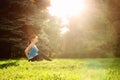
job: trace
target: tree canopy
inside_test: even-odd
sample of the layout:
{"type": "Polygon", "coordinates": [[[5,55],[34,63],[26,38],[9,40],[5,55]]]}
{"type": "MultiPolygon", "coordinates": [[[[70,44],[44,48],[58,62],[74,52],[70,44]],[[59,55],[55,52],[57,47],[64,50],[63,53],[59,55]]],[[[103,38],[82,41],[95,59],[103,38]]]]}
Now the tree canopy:
{"type": "Polygon", "coordinates": [[[67,26],[69,28],[69,32],[61,36],[60,29],[64,26],[61,19],[55,16],[51,16],[46,8],[51,5],[50,4],[50,0],[1,0],[0,3],[0,36],[1,34],[0,43],[0,47],[1,53],[0,58],[8,58],[21,57],[25,56],[24,54],[24,50],[27,45],[28,45],[28,41],[29,37],[33,34],[37,34],[39,36],[40,40],[38,44],[37,44],[43,53],[51,53],[56,52],[59,58],[60,57],[120,57],[120,49],[119,51],[120,45],[120,31],[119,33],[120,25],[120,13],[119,6],[120,8],[119,0],[105,0],[97,1],[99,0],[88,1],[89,7],[92,7],[85,13],[80,13],[79,15],[68,18],[69,22],[67,26]]]}
{"type": "Polygon", "coordinates": [[[46,8],[46,7],[50,5],[49,0],[17,0],[1,0],[0,3],[1,10],[0,11],[0,29],[1,38],[0,39],[0,47],[1,53],[0,57],[5,57],[9,58],[14,57],[18,57],[23,55],[24,49],[27,45],[28,37],[33,34],[38,34],[43,26],[44,26],[44,22],[46,21],[48,14],[46,8]]]}

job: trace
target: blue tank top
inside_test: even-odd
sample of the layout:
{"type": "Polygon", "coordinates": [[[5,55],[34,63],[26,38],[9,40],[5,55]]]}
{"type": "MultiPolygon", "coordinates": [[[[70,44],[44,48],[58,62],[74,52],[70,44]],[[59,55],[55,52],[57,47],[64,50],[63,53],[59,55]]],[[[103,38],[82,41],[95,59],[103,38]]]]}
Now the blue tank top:
{"type": "Polygon", "coordinates": [[[30,48],[29,55],[28,53],[29,59],[30,59],[38,55],[38,49],[36,45],[34,45],[34,46],[31,50],[30,48]]]}

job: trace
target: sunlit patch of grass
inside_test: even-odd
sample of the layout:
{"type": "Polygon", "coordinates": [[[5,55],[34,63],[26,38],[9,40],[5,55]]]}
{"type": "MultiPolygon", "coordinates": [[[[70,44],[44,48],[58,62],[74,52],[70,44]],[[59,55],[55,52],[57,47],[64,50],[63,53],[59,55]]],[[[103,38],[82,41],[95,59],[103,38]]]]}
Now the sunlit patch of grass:
{"type": "Polygon", "coordinates": [[[51,62],[46,61],[38,62],[28,62],[27,60],[23,59],[17,59],[11,60],[13,59],[7,60],[1,60],[0,63],[0,80],[119,80],[120,78],[120,65],[119,63],[120,59],[107,59],[103,58],[105,59],[55,59],[51,62]]]}

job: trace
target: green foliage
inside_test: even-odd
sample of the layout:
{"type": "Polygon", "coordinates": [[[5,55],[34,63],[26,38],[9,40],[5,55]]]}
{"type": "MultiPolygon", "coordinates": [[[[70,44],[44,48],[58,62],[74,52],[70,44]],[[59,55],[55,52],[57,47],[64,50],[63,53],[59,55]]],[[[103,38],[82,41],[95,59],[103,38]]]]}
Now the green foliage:
{"type": "Polygon", "coordinates": [[[49,6],[49,0],[18,0],[3,0],[1,1],[0,2],[0,8],[1,6],[0,15],[0,32],[2,36],[1,35],[0,42],[1,46],[0,48],[1,52],[2,52],[0,57],[7,57],[5,58],[17,57],[24,56],[24,50],[26,46],[28,37],[33,34],[38,34],[40,31],[43,25],[43,24],[47,17],[48,13],[46,9],[47,6],[49,6]],[[5,49],[2,48],[6,48],[7,52],[3,50],[5,49]]]}
{"type": "Polygon", "coordinates": [[[39,35],[41,38],[40,49],[45,53],[52,53],[53,51],[57,53],[63,52],[62,57],[111,57],[117,56],[118,58],[120,55],[119,51],[120,45],[120,41],[119,37],[120,33],[119,31],[120,27],[120,20],[119,12],[120,14],[119,5],[119,0],[99,1],[91,1],[95,4],[93,5],[90,4],[91,8],[88,12],[84,13],[80,13],[80,15],[76,16],[73,17],[69,19],[69,27],[70,31],[61,37],[60,30],[64,25],[61,24],[61,20],[58,18],[54,16],[50,16],[46,7],[50,6],[50,0],[1,0],[0,3],[1,10],[0,11],[0,32],[1,36],[0,41],[0,49],[2,53],[1,53],[0,57],[5,57],[9,58],[14,57],[25,56],[24,54],[24,50],[27,45],[28,39],[29,36],[34,33],[39,35]],[[117,52],[114,54],[115,50],[117,52]]]}
{"type": "Polygon", "coordinates": [[[111,16],[109,17],[113,26],[114,26],[116,33],[116,41],[117,45],[115,45],[116,55],[115,53],[116,57],[120,57],[120,49],[119,51],[120,45],[120,31],[119,33],[120,27],[120,14],[119,16],[120,12],[120,9],[119,11],[120,4],[119,3],[120,1],[119,0],[111,1],[113,0],[109,1],[108,7],[110,11],[108,12],[111,12],[107,14],[111,16]]]}
{"type": "Polygon", "coordinates": [[[118,52],[117,56],[119,56],[119,41],[120,41],[119,36],[119,32],[118,30],[120,29],[119,24],[120,21],[117,22],[116,25],[113,25],[113,22],[111,22],[115,17],[119,19],[119,15],[118,17],[116,17],[117,15],[112,15],[109,13],[114,13],[118,14],[119,12],[117,5],[115,6],[117,0],[116,1],[112,1],[112,0],[110,1],[93,1],[94,5],[90,4],[90,10],[86,10],[86,12],[80,13],[80,14],[69,19],[69,27],[70,31],[63,37],[63,54],[60,55],[63,57],[97,57],[112,57],[116,56],[115,52],[116,50],[118,52]],[[112,2],[115,3],[114,6],[111,7],[110,5],[113,5],[112,2]],[[114,12],[111,11],[112,9],[116,11],[114,12]],[[116,28],[117,26],[117,30],[116,28]],[[116,49],[117,46],[117,50],[116,49]]]}
{"type": "Polygon", "coordinates": [[[60,52],[61,47],[60,43],[61,45],[60,41],[61,39],[60,35],[61,37],[60,30],[63,26],[61,23],[61,19],[54,16],[49,16],[49,17],[44,28],[42,29],[45,31],[48,41],[49,45],[54,51],[55,52],[57,53],[60,52]]]}
{"type": "Polygon", "coordinates": [[[102,59],[100,58],[98,59],[55,59],[51,62],[44,61],[42,62],[27,62],[25,59],[3,60],[0,61],[0,79],[3,80],[24,80],[22,79],[27,80],[89,80],[119,80],[120,76],[120,65],[119,63],[120,59],[111,58],[106,58],[102,59]]]}

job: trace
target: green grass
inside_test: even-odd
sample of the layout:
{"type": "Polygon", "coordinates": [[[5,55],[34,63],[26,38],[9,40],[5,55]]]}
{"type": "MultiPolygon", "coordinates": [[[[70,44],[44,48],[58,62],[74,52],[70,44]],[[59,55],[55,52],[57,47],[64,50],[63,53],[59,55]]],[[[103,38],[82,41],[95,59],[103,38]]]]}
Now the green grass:
{"type": "Polygon", "coordinates": [[[101,58],[97,59],[55,59],[51,62],[46,61],[38,62],[27,62],[27,60],[23,59],[18,59],[0,60],[0,80],[120,80],[120,59],[118,58],[114,59],[110,58],[101,58]]]}

